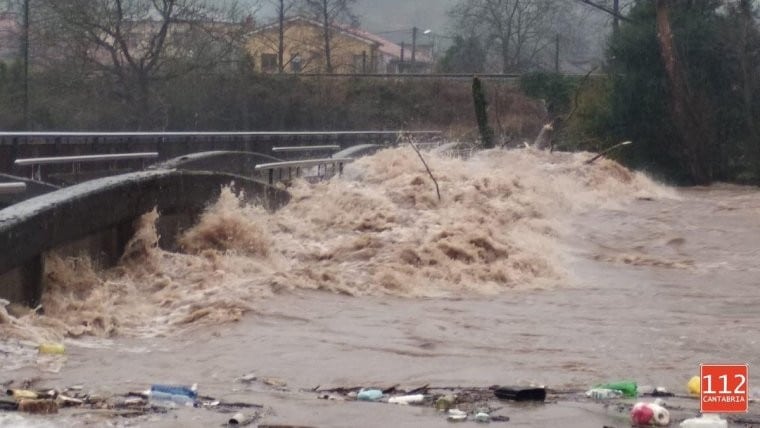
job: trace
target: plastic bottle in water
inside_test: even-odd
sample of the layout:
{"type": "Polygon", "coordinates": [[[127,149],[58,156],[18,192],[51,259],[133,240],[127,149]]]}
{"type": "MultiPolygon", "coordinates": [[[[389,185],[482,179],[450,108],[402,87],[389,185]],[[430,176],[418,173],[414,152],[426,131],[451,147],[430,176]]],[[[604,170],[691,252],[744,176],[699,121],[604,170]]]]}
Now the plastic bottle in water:
{"type": "Polygon", "coordinates": [[[357,395],[357,399],[363,401],[374,401],[379,400],[383,395],[383,391],[376,389],[361,389],[357,395]]]}
{"type": "Polygon", "coordinates": [[[193,399],[197,399],[197,383],[191,386],[175,385],[153,384],[151,387],[151,393],[156,392],[175,395],[182,395],[193,399]]]}
{"type": "Polygon", "coordinates": [[[416,404],[423,402],[425,398],[424,394],[413,394],[415,395],[410,395],[391,397],[388,401],[388,403],[393,404],[399,404],[403,405],[416,404]]]}
{"type": "Polygon", "coordinates": [[[692,418],[684,420],[680,425],[681,428],[728,428],[728,422],[716,414],[704,414],[698,418],[692,418]]]}
{"type": "Polygon", "coordinates": [[[193,385],[192,387],[169,385],[153,384],[149,392],[149,400],[151,404],[163,407],[188,406],[193,406],[197,397],[197,385],[193,385]]]}
{"type": "Polygon", "coordinates": [[[594,388],[607,389],[617,390],[622,392],[625,397],[637,397],[637,386],[636,382],[632,381],[625,380],[623,381],[613,382],[594,386],[594,388]]]}
{"type": "Polygon", "coordinates": [[[619,390],[603,388],[594,388],[586,392],[586,396],[591,398],[595,400],[602,400],[619,398],[623,397],[623,392],[619,390]]]}

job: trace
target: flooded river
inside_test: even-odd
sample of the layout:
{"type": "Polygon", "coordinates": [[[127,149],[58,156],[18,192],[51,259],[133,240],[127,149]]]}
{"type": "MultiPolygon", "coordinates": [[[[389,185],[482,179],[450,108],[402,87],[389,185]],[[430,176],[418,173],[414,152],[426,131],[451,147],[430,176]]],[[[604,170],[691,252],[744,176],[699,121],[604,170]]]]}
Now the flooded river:
{"type": "MultiPolygon", "coordinates": [[[[466,161],[430,155],[431,167],[441,186],[442,201],[437,201],[433,185],[412,150],[393,148],[354,163],[341,178],[318,184],[296,183],[292,204],[273,214],[240,203],[227,193],[182,240],[185,254],[166,253],[155,247],[154,214],[146,216],[120,267],[105,271],[82,260],[50,259],[44,316],[0,314],[0,335],[5,338],[0,353],[0,383],[35,378],[39,385],[60,388],[76,384],[103,395],[146,389],[152,382],[198,384],[200,393],[225,400],[264,404],[261,422],[315,426],[442,426],[446,418],[429,407],[319,400],[313,388],[368,386],[488,386],[498,384],[543,384],[557,390],[580,391],[607,380],[634,379],[641,385],[660,385],[684,395],[686,381],[698,372],[700,362],[760,364],[760,294],[757,290],[760,267],[759,193],[753,188],[726,186],[675,190],[607,161],[585,166],[589,154],[553,154],[524,151],[481,153],[466,161]],[[59,368],[37,363],[34,346],[42,340],[63,340],[68,348],[59,368]],[[235,380],[249,373],[258,380],[247,383],[235,380]]],[[[504,402],[498,413],[512,418],[505,426],[546,427],[630,426],[625,414],[583,399],[559,397],[544,405],[520,406],[504,402]]],[[[103,412],[65,411],[52,417],[0,415],[0,424],[40,426],[122,425],[159,426],[219,426],[227,416],[210,410],[190,408],[132,418],[117,418],[103,412]]],[[[697,415],[698,400],[678,399],[682,418],[697,415]]]]}

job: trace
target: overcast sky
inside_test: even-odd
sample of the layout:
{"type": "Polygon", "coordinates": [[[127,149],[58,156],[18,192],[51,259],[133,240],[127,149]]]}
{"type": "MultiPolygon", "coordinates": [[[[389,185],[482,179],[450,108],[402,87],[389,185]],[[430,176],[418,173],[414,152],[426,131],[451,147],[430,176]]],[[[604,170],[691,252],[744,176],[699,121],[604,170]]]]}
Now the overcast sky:
{"type": "Polygon", "coordinates": [[[357,0],[357,12],[361,15],[362,26],[371,31],[385,31],[416,27],[427,29],[432,29],[437,32],[444,33],[448,21],[446,13],[456,2],[456,0],[357,0]]]}
{"type": "MultiPolygon", "coordinates": [[[[396,30],[408,30],[415,26],[421,29],[430,29],[441,34],[446,33],[446,27],[448,23],[446,12],[455,4],[457,0],[357,0],[355,11],[359,16],[362,28],[375,32],[384,32],[396,30]]],[[[262,11],[262,16],[271,17],[273,13],[272,7],[265,7],[262,11]]],[[[266,5],[267,1],[263,0],[261,4],[266,5]]]]}

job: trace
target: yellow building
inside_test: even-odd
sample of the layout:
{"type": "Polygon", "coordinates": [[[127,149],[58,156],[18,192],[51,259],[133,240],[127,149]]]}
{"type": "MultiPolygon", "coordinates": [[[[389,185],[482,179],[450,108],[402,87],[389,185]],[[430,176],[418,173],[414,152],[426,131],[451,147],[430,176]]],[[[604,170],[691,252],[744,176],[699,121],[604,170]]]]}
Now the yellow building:
{"type": "MultiPolygon", "coordinates": [[[[288,18],[284,23],[283,71],[291,73],[326,73],[324,30],[321,23],[302,17],[288,18]]],[[[380,49],[382,44],[360,31],[341,26],[333,26],[331,30],[331,61],[333,73],[375,73],[380,71],[381,54],[380,49]]],[[[247,43],[247,49],[253,60],[254,68],[260,72],[278,72],[279,22],[275,23],[253,31],[247,43]]]]}

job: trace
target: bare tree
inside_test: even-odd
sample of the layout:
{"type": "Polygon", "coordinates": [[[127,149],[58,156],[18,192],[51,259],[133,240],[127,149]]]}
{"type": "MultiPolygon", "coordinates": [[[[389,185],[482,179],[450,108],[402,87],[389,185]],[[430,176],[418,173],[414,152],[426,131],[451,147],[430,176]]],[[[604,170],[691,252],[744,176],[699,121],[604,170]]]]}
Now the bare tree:
{"type": "Polygon", "coordinates": [[[39,36],[46,41],[39,53],[50,61],[59,61],[71,56],[79,58],[84,71],[114,78],[116,95],[132,106],[135,126],[141,129],[156,126],[156,109],[161,103],[152,92],[152,84],[157,81],[175,78],[199,68],[216,66],[239,48],[244,26],[230,20],[237,13],[233,4],[224,10],[211,7],[203,0],[71,0],[67,1],[41,0],[37,11],[41,19],[58,24],[39,36]]]}
{"type": "Polygon", "coordinates": [[[269,0],[273,2],[276,8],[278,19],[278,39],[277,43],[278,61],[278,69],[280,73],[283,73],[285,68],[284,56],[285,50],[285,21],[289,13],[295,4],[293,0],[269,0]]]}
{"type": "Polygon", "coordinates": [[[352,11],[352,7],[356,4],[356,0],[303,0],[303,11],[312,18],[321,23],[322,27],[323,50],[325,65],[325,70],[328,74],[333,72],[332,53],[332,42],[333,32],[337,23],[349,23],[352,25],[357,25],[357,18],[352,11]]]}
{"type": "Polygon", "coordinates": [[[558,2],[550,0],[461,0],[450,12],[450,16],[456,21],[459,28],[469,34],[478,34],[487,46],[495,48],[501,64],[501,71],[505,73],[521,71],[536,64],[539,55],[553,45],[556,35],[555,29],[557,20],[567,13],[569,6],[568,2],[558,2]]]}

